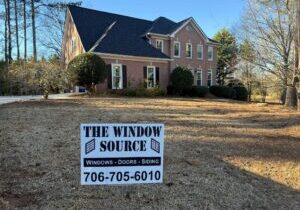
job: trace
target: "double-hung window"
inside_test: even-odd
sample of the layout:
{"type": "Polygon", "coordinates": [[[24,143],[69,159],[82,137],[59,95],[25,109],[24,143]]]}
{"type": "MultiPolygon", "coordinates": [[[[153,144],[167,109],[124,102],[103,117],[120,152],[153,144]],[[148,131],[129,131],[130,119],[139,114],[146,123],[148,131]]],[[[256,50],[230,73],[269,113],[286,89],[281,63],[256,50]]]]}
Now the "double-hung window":
{"type": "Polygon", "coordinates": [[[155,67],[153,66],[147,66],[147,88],[154,88],[156,85],[156,80],[155,67]]]}
{"type": "Polygon", "coordinates": [[[112,89],[122,89],[123,87],[122,80],[123,82],[122,66],[121,64],[112,64],[112,89]]]}
{"type": "Polygon", "coordinates": [[[209,86],[209,88],[212,84],[212,70],[208,70],[207,73],[207,86],[209,86]]]}
{"type": "Polygon", "coordinates": [[[202,86],[202,70],[197,70],[196,73],[196,85],[198,86],[202,86]]]}
{"type": "Polygon", "coordinates": [[[199,60],[202,60],[203,58],[203,45],[199,45],[201,44],[197,45],[197,56],[199,60]]]}
{"type": "Polygon", "coordinates": [[[192,58],[192,44],[190,43],[186,43],[186,58],[192,58]]]}
{"type": "Polygon", "coordinates": [[[176,41],[174,43],[174,57],[180,57],[180,42],[176,41]]]}
{"type": "Polygon", "coordinates": [[[161,50],[163,53],[163,40],[156,40],[156,48],[161,50]]]}
{"type": "Polygon", "coordinates": [[[208,49],[208,61],[213,61],[213,47],[209,46],[208,49]]]}

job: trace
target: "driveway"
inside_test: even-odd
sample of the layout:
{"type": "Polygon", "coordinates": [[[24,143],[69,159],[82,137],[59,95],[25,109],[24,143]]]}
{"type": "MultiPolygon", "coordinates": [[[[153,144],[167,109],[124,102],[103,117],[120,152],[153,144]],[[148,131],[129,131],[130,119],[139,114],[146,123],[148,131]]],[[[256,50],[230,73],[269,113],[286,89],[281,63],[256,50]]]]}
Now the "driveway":
{"type": "MultiPolygon", "coordinates": [[[[44,97],[41,95],[34,95],[30,96],[0,96],[0,105],[3,104],[11,103],[21,101],[38,100],[42,99],[44,97]]],[[[74,95],[76,94],[74,93],[66,93],[62,94],[53,94],[49,95],[49,99],[64,99],[69,97],[70,96],[74,95]]],[[[77,96],[79,94],[77,93],[76,93],[77,96]]]]}

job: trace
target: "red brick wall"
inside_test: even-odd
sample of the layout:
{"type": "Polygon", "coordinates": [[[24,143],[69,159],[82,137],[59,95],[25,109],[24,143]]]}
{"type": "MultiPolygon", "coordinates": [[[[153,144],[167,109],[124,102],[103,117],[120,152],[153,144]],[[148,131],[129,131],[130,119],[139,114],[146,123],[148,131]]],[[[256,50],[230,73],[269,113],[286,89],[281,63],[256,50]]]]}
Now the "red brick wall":
{"type": "MultiPolygon", "coordinates": [[[[106,64],[118,63],[119,64],[126,65],[127,69],[127,87],[130,88],[136,88],[143,84],[144,80],[144,75],[143,70],[144,66],[148,66],[149,65],[159,67],[160,71],[159,80],[159,85],[161,88],[165,90],[169,82],[169,71],[170,67],[168,62],[158,62],[152,61],[154,62],[138,61],[134,61],[122,59],[109,59],[105,58],[102,60],[104,60],[106,64]]],[[[107,90],[107,81],[103,82],[105,83],[99,84],[97,86],[97,91],[103,91],[107,90]]]]}
{"type": "Polygon", "coordinates": [[[154,47],[156,43],[156,39],[164,39],[164,53],[171,57],[174,60],[170,62],[170,70],[173,70],[176,66],[180,66],[187,67],[191,69],[202,69],[203,75],[202,84],[205,85],[207,84],[207,70],[212,70],[213,76],[213,84],[215,84],[215,77],[217,65],[217,61],[216,46],[212,45],[214,52],[213,61],[208,61],[208,46],[203,36],[197,32],[191,22],[188,25],[183,28],[176,34],[174,38],[170,38],[168,39],[164,38],[160,38],[156,36],[151,36],[151,43],[154,47]],[[175,41],[180,41],[180,58],[174,57],[174,50],[173,46],[175,41]],[[186,43],[192,43],[192,59],[186,57],[185,53],[186,43]],[[203,59],[199,60],[197,57],[197,45],[199,44],[203,45],[203,59]],[[187,31],[187,26],[190,28],[187,31]],[[170,49],[166,49],[167,46],[170,49]]]}

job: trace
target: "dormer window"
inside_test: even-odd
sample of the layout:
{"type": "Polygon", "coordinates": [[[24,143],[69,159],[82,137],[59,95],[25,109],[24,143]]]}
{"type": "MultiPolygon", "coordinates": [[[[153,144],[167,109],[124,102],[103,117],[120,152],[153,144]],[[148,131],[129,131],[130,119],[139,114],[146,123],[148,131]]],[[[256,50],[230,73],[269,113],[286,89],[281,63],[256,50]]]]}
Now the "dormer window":
{"type": "Polygon", "coordinates": [[[161,50],[163,53],[163,40],[156,40],[156,48],[161,50]]]}
{"type": "Polygon", "coordinates": [[[213,61],[213,47],[209,46],[208,49],[208,61],[213,61]]]}

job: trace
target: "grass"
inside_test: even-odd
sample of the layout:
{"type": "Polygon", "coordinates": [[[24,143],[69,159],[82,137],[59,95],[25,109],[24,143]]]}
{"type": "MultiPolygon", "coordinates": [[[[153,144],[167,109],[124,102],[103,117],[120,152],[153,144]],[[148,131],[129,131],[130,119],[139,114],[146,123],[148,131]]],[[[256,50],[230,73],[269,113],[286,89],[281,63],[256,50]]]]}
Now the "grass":
{"type": "Polygon", "coordinates": [[[86,209],[100,208],[109,209],[232,209],[300,209],[300,113],[286,109],[279,105],[249,104],[237,101],[170,98],[145,99],[141,98],[103,98],[76,98],[65,100],[35,101],[9,104],[0,106],[0,205],[12,208],[49,209],[59,208],[86,209]],[[79,123],[110,123],[112,122],[141,123],[153,122],[165,123],[165,156],[164,185],[140,185],[117,187],[84,187],[79,185],[79,123]]]}

